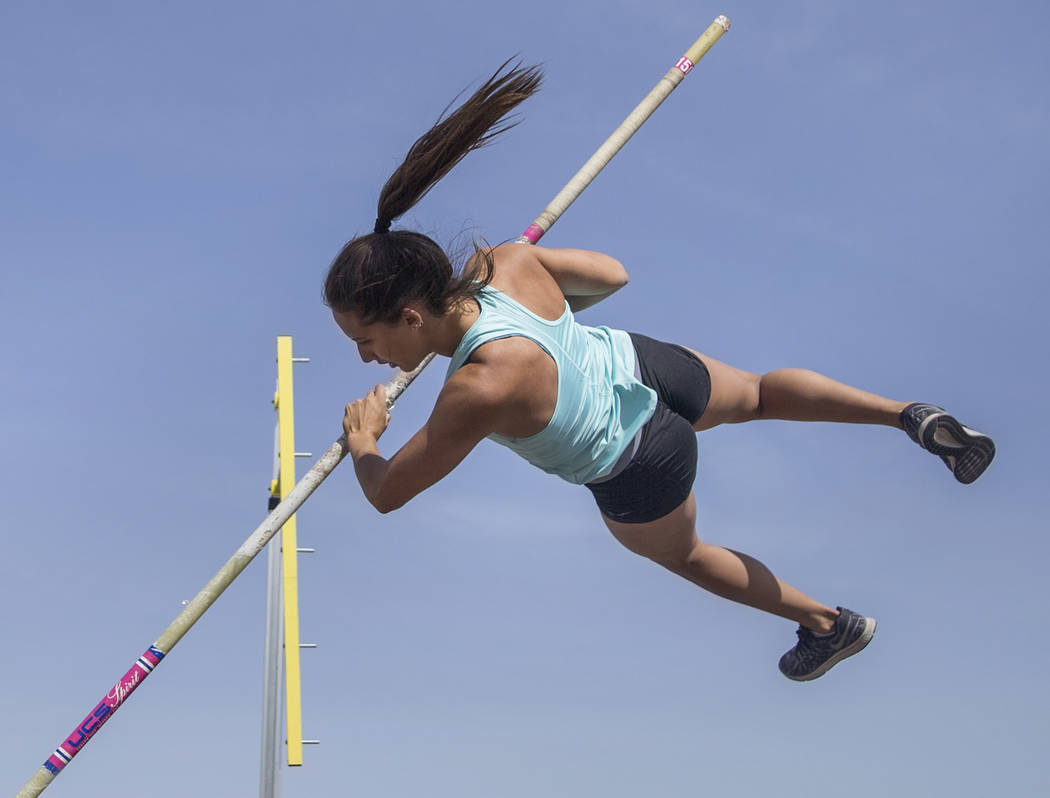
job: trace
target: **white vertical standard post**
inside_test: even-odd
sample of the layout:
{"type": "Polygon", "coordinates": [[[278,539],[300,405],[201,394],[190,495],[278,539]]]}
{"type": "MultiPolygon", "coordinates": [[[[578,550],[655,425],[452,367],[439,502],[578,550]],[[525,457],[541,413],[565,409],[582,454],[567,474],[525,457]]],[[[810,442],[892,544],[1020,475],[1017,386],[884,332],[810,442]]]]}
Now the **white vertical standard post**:
{"type": "MultiPolygon", "coordinates": [[[[283,682],[283,617],[281,599],[281,546],[278,538],[268,543],[264,656],[262,727],[262,738],[260,760],[260,798],[279,798],[280,792],[282,707],[280,693],[283,682]]],[[[279,453],[280,449],[279,424],[275,423],[274,438],[273,473],[270,487],[269,510],[273,511],[280,501],[278,490],[280,470],[279,453]]]]}

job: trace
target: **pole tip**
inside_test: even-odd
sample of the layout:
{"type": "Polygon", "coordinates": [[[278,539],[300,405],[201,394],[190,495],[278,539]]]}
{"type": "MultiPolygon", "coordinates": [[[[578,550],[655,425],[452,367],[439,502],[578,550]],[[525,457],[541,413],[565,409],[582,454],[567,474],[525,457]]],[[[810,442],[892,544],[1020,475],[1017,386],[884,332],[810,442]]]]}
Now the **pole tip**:
{"type": "Polygon", "coordinates": [[[720,15],[716,18],[715,23],[720,25],[724,31],[728,31],[731,24],[729,18],[724,15],[720,15]]]}

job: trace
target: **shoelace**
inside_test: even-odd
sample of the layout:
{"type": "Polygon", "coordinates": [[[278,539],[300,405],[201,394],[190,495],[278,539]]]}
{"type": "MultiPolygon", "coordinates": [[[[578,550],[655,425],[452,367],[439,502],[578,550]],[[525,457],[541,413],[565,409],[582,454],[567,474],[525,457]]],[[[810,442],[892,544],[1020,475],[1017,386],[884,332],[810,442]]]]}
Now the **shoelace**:
{"type": "Polygon", "coordinates": [[[813,633],[806,627],[801,626],[797,629],[796,634],[800,642],[811,641],[815,639],[813,633]]]}

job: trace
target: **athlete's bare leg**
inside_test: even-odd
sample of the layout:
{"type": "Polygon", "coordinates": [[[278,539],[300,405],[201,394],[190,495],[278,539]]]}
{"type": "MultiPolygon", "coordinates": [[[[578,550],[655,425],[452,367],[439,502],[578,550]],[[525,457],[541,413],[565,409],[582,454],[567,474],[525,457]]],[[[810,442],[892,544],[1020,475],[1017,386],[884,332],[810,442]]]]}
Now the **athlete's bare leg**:
{"type": "Polygon", "coordinates": [[[794,621],[818,633],[831,631],[838,611],[815,600],[779,579],[762,563],[747,555],[700,541],[695,531],[696,507],[694,496],[691,492],[686,501],[668,515],[648,523],[629,524],[612,521],[603,515],[603,520],[612,533],[626,548],[659,564],[699,586],[718,595],[794,621]]]}
{"type": "Polygon", "coordinates": [[[900,428],[899,414],[908,403],[892,400],[849,386],[812,371],[800,369],[782,369],[759,375],[741,370],[694,351],[707,367],[711,378],[711,396],[706,410],[694,427],[698,432],[725,423],[738,423],[762,418],[804,421],[821,421],[883,425],[900,428]]]}

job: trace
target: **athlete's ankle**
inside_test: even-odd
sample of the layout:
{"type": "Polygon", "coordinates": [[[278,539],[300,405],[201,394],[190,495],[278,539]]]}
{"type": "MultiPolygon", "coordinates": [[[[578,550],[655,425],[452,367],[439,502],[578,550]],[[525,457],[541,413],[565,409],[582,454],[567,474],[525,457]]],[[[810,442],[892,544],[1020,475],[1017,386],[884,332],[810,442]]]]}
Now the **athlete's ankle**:
{"type": "Polygon", "coordinates": [[[810,620],[802,625],[815,635],[820,636],[824,636],[832,633],[835,629],[835,623],[839,614],[838,611],[830,608],[824,611],[813,613],[810,620]]]}

